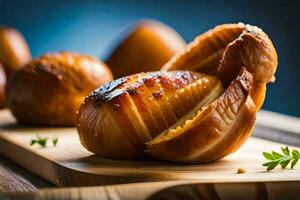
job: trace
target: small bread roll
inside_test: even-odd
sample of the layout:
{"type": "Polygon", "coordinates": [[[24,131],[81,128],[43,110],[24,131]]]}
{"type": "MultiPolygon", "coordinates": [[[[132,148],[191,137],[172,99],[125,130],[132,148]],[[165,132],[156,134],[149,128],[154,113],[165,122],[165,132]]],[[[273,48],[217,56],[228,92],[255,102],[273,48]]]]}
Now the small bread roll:
{"type": "Polygon", "coordinates": [[[0,108],[3,108],[4,106],[5,93],[5,89],[6,79],[4,70],[1,64],[0,65],[0,108]]]}
{"type": "Polygon", "coordinates": [[[16,30],[12,28],[4,27],[0,27],[0,61],[4,67],[6,73],[7,79],[8,80],[15,72],[26,64],[32,59],[31,54],[28,46],[24,38],[21,33],[20,33],[16,30]]]}
{"type": "Polygon", "coordinates": [[[55,126],[60,125],[70,126],[75,124],[76,112],[84,99],[92,90],[109,81],[113,78],[109,69],[105,64],[94,58],[89,56],[74,53],[60,52],[62,53],[46,54],[41,56],[33,60],[26,66],[17,72],[15,74],[9,82],[7,88],[7,95],[6,99],[8,107],[16,118],[20,123],[36,125],[51,125],[55,126]]]}
{"type": "Polygon", "coordinates": [[[168,26],[159,22],[155,21],[148,20],[144,20],[136,24],[128,35],[120,43],[112,52],[106,61],[106,62],[111,69],[113,73],[115,78],[117,78],[136,73],[143,72],[155,71],[160,69],[173,55],[184,49],[186,44],[183,40],[178,33],[168,26]]]}

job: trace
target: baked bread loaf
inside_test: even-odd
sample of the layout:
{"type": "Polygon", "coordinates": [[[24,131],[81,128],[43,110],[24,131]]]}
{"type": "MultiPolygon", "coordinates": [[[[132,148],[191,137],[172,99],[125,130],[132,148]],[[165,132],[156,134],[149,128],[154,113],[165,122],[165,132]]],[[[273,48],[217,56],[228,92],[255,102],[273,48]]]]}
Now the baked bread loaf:
{"type": "Polygon", "coordinates": [[[8,107],[19,122],[20,123],[36,125],[49,125],[56,126],[61,125],[70,126],[75,125],[76,112],[79,108],[85,97],[87,95],[96,88],[112,79],[112,75],[108,67],[97,59],[89,56],[65,52],[59,52],[61,53],[45,54],[33,60],[23,68],[16,72],[8,84],[7,89],[6,103],[8,107]]]}
{"type": "Polygon", "coordinates": [[[179,34],[177,33],[171,28],[159,22],[150,20],[143,20],[136,24],[123,40],[122,40],[107,58],[106,62],[111,69],[115,78],[117,78],[136,73],[143,72],[155,71],[160,69],[173,55],[184,49],[186,44],[179,34]]]}
{"type": "Polygon", "coordinates": [[[253,26],[241,24],[230,24],[219,26],[198,37],[182,52],[174,56],[162,69],[166,71],[137,74],[115,80],[102,86],[89,95],[81,106],[77,118],[77,128],[81,142],[85,148],[99,155],[112,158],[130,159],[141,158],[145,153],[155,158],[178,163],[195,164],[212,161],[223,157],[237,150],[251,134],[254,126],[256,113],[262,105],[266,91],[265,87],[268,82],[274,81],[274,75],[277,65],[277,58],[276,51],[270,39],[261,29],[253,26]],[[175,70],[194,70],[198,72],[175,70]]]}
{"type": "Polygon", "coordinates": [[[6,79],[5,72],[0,62],[0,108],[3,108],[5,104],[4,101],[5,103],[5,93],[6,79]]]}
{"type": "Polygon", "coordinates": [[[12,28],[6,27],[0,27],[0,63],[2,63],[6,73],[7,79],[11,79],[10,78],[15,72],[26,64],[31,60],[31,54],[28,46],[24,38],[21,33],[20,33],[16,30],[12,28]]]}

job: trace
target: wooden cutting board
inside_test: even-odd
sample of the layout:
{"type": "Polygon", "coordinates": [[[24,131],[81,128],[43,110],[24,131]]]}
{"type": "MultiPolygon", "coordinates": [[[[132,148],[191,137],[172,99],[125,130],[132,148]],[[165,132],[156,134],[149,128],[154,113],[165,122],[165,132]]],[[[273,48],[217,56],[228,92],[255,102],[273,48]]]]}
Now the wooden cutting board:
{"type": "Polygon", "coordinates": [[[28,127],[17,125],[8,110],[0,111],[0,154],[8,158],[32,172],[53,183],[58,186],[78,186],[95,185],[114,184],[136,182],[161,181],[178,180],[204,182],[270,181],[300,180],[300,170],[285,170],[277,169],[271,172],[267,172],[261,165],[264,161],[261,153],[264,151],[279,150],[282,144],[277,143],[255,138],[250,138],[244,146],[237,152],[219,161],[201,165],[178,165],[170,163],[151,160],[143,161],[126,161],[107,159],[96,156],[84,149],[80,143],[75,128],[46,128],[28,127]],[[53,147],[42,148],[38,146],[31,146],[29,141],[37,135],[50,137],[57,136],[59,139],[57,146],[53,147]],[[243,174],[237,174],[236,172],[239,167],[245,168],[247,172],[243,174]]]}

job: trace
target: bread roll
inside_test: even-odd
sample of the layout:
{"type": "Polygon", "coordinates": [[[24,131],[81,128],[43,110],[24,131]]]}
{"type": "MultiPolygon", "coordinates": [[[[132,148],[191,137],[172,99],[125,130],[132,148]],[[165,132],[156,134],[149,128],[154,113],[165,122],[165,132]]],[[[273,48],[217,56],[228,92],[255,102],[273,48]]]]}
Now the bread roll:
{"type": "Polygon", "coordinates": [[[134,25],[132,29],[110,54],[107,59],[106,62],[111,69],[115,77],[117,78],[136,73],[143,72],[155,71],[160,69],[173,55],[184,49],[185,43],[178,33],[177,33],[171,28],[159,22],[150,20],[143,20],[134,25]]]}
{"type": "Polygon", "coordinates": [[[112,75],[109,69],[105,64],[94,58],[89,56],[65,52],[59,52],[61,53],[45,54],[33,60],[26,66],[17,72],[12,78],[8,85],[7,92],[7,105],[19,123],[35,125],[70,126],[75,125],[76,112],[83,101],[85,96],[96,88],[112,79],[112,75]]]}
{"type": "Polygon", "coordinates": [[[10,79],[13,74],[19,69],[29,62],[31,59],[31,54],[28,46],[22,34],[15,29],[7,27],[0,27],[0,62],[4,67],[6,73],[7,79],[10,79]]]}

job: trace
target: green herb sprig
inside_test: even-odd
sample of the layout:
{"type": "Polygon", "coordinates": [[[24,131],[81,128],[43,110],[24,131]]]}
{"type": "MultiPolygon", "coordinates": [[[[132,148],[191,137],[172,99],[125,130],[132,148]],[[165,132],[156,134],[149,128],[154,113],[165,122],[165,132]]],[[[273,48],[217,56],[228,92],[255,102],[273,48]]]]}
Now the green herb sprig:
{"type": "MultiPolygon", "coordinates": [[[[31,146],[37,144],[39,144],[42,148],[43,146],[43,148],[47,146],[47,141],[48,143],[49,138],[45,137],[42,137],[38,135],[36,135],[36,138],[32,139],[31,138],[30,144],[31,146]]],[[[57,138],[56,136],[52,138],[52,145],[55,146],[57,145],[58,141],[58,136],[57,138]]]]}
{"type": "Polygon", "coordinates": [[[298,150],[292,150],[291,152],[287,146],[281,148],[282,154],[274,151],[270,152],[272,153],[264,152],[263,151],[263,155],[266,160],[268,160],[268,162],[264,163],[263,164],[264,167],[267,167],[267,171],[271,171],[272,170],[278,165],[280,165],[282,169],[285,169],[291,162],[291,169],[293,169],[297,163],[300,158],[300,154],[298,150]]]}
{"type": "Polygon", "coordinates": [[[52,138],[52,142],[53,146],[56,146],[58,142],[58,137],[56,136],[52,138]]]}

